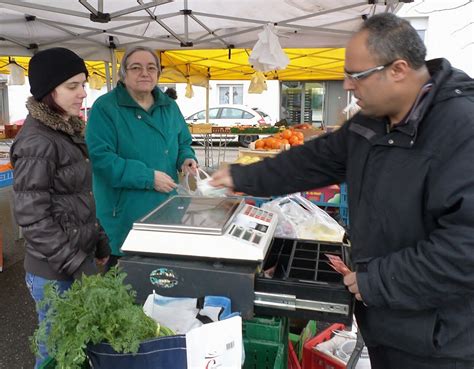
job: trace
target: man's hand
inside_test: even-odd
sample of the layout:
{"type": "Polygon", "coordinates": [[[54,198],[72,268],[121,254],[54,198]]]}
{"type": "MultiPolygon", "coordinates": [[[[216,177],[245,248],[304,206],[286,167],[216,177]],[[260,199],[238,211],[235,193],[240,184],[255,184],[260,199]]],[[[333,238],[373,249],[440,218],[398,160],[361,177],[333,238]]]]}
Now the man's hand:
{"type": "Polygon", "coordinates": [[[176,189],[177,185],[169,175],[163,172],[159,171],[155,171],[154,174],[154,189],[159,192],[170,193],[175,187],[176,189]]]}
{"type": "Polygon", "coordinates": [[[233,190],[234,186],[233,180],[230,173],[230,168],[229,166],[225,166],[214,173],[211,177],[209,184],[212,186],[220,188],[225,187],[233,190]]]}
{"type": "Polygon", "coordinates": [[[197,175],[198,174],[197,169],[198,166],[196,161],[194,159],[188,158],[183,163],[181,167],[181,171],[185,174],[189,172],[189,173],[193,175],[197,175]]]}
{"type": "Polygon", "coordinates": [[[356,299],[360,301],[363,301],[360,293],[359,288],[357,283],[356,272],[349,272],[344,278],[344,283],[348,288],[350,292],[354,294],[356,299]]]}

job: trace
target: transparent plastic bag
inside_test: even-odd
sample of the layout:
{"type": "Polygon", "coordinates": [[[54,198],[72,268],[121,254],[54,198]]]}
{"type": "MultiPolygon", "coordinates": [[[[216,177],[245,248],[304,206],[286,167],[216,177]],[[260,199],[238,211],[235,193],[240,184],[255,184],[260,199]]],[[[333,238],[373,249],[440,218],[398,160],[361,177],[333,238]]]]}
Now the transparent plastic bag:
{"type": "Polygon", "coordinates": [[[177,190],[178,194],[182,195],[193,196],[202,196],[221,197],[226,196],[227,192],[227,188],[218,188],[210,185],[209,182],[211,179],[210,175],[205,171],[198,166],[198,174],[194,175],[187,172],[184,177],[182,183],[178,184],[177,190]]]}
{"type": "Polygon", "coordinates": [[[337,223],[331,216],[317,206],[298,194],[293,194],[279,198],[263,204],[262,208],[276,213],[278,216],[278,224],[275,233],[276,237],[313,240],[332,242],[342,242],[345,232],[344,228],[337,223]]]}

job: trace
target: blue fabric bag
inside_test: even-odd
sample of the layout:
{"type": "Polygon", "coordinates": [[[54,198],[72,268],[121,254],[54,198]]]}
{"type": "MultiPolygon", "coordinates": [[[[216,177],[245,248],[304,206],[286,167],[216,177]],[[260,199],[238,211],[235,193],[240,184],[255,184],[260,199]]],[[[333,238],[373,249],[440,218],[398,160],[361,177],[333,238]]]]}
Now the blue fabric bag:
{"type": "Polygon", "coordinates": [[[92,345],[87,348],[87,353],[92,365],[93,369],[187,369],[186,346],[186,339],[185,335],[177,335],[175,336],[168,336],[156,338],[144,341],[140,345],[139,350],[136,354],[128,353],[118,353],[107,343],[100,343],[96,345],[92,345]]]}

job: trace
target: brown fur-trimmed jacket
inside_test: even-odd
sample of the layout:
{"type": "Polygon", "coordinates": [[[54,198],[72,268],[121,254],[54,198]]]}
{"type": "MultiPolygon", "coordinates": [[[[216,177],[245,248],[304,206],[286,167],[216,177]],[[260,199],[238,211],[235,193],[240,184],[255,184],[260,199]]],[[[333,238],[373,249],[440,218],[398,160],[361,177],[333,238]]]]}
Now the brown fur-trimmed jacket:
{"type": "Polygon", "coordinates": [[[27,103],[28,115],[21,130],[14,141],[10,153],[11,161],[14,168],[14,207],[16,220],[22,229],[26,244],[25,267],[26,271],[45,278],[59,280],[69,279],[86,265],[87,261],[95,257],[102,258],[110,254],[107,236],[96,218],[95,211],[95,204],[92,192],[92,170],[83,136],[84,122],[79,118],[73,117],[67,121],[60,115],[52,111],[44,104],[30,98],[27,103]]]}

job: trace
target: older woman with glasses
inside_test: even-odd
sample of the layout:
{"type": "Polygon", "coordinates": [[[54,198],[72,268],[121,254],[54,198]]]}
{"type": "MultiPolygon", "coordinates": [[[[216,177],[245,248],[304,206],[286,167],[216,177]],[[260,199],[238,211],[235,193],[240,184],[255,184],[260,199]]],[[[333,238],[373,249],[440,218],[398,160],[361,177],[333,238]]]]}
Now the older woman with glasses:
{"type": "Polygon", "coordinates": [[[116,88],[98,99],[92,107],[86,131],[86,139],[93,168],[94,190],[97,208],[97,214],[110,240],[112,255],[108,266],[115,265],[121,253],[120,248],[134,222],[160,204],[175,192],[178,180],[178,171],[195,171],[197,167],[196,157],[191,146],[192,138],[182,115],[175,101],[163,93],[157,86],[160,69],[160,62],[153,50],[145,47],[136,47],[127,51],[123,57],[119,73],[120,80],[116,88]]]}

